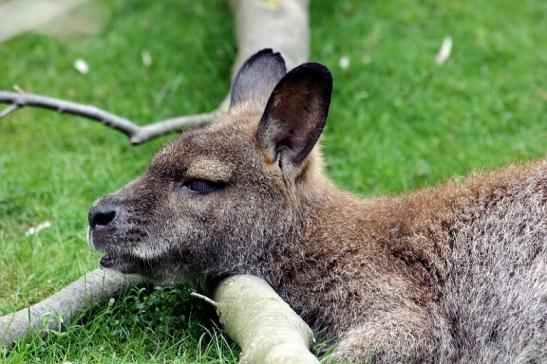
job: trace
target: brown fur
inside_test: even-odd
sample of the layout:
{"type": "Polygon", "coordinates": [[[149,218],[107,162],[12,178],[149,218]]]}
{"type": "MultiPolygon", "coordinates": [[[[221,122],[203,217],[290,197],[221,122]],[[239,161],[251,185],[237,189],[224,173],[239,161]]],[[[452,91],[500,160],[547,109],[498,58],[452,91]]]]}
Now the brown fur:
{"type": "Polygon", "coordinates": [[[114,268],[127,272],[136,272],[160,280],[194,277],[212,281],[229,274],[248,273],[264,277],[276,290],[325,340],[338,343],[333,358],[387,362],[538,362],[546,360],[547,266],[545,251],[546,243],[547,160],[518,165],[398,196],[362,200],[335,187],[324,174],[321,155],[317,147],[303,160],[296,162],[267,144],[259,127],[264,103],[250,101],[233,105],[229,115],[211,127],[186,133],[158,154],[144,175],[121,190],[101,200],[89,213],[92,220],[97,209],[115,205],[118,212],[112,222],[92,228],[90,239],[93,246],[115,260],[114,268]],[[222,188],[210,193],[199,195],[188,193],[181,185],[194,178],[222,183],[222,188]]]}

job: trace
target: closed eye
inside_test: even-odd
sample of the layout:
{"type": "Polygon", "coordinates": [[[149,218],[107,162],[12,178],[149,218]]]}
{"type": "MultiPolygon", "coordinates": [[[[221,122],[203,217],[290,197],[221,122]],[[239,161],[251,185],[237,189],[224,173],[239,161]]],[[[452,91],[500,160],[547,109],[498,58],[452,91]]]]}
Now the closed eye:
{"type": "Polygon", "coordinates": [[[207,194],[218,190],[225,187],[225,183],[208,181],[204,180],[191,180],[185,181],[182,185],[182,189],[183,191],[195,194],[207,194]]]}

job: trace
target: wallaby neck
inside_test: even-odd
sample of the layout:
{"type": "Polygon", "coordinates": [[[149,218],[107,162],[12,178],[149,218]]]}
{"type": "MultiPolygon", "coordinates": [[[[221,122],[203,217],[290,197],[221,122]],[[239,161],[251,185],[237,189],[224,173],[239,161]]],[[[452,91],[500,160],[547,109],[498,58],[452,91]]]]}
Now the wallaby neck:
{"type": "Polygon", "coordinates": [[[495,201],[497,196],[520,190],[518,186],[525,186],[530,175],[538,174],[545,175],[545,164],[538,163],[522,167],[511,167],[482,175],[474,175],[463,181],[453,180],[434,188],[427,188],[398,196],[369,199],[361,199],[328,185],[322,190],[318,190],[303,204],[302,217],[291,234],[281,243],[276,245],[269,259],[268,279],[273,286],[314,329],[329,327],[330,332],[341,332],[351,321],[328,322],[343,307],[356,299],[363,310],[360,317],[364,317],[382,301],[386,304],[405,300],[413,302],[437,302],[443,294],[444,283],[457,268],[451,263],[454,250],[466,248],[457,246],[454,238],[462,227],[468,225],[488,208],[489,201],[495,201]]]}
{"type": "MultiPolygon", "coordinates": [[[[349,300],[370,300],[364,297],[358,297],[364,286],[369,285],[369,291],[378,290],[378,297],[389,295],[388,290],[399,290],[408,297],[413,296],[417,300],[431,299],[439,294],[437,289],[446,266],[446,255],[449,251],[449,236],[455,209],[454,196],[443,198],[433,190],[396,197],[388,197],[376,199],[361,199],[351,194],[329,187],[306,203],[299,229],[271,255],[269,275],[270,282],[298,313],[302,315],[315,330],[327,327],[335,333],[348,322],[327,322],[329,317],[336,317],[335,310],[349,300]],[[402,281],[411,282],[402,288],[396,283],[402,281]]],[[[374,304],[372,299],[365,306],[374,304]]]]}

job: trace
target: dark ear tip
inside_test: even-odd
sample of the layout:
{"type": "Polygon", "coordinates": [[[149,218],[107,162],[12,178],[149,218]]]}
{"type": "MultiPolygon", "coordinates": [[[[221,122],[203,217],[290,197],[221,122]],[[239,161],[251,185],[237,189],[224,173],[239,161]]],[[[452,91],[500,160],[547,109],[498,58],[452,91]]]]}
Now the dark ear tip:
{"type": "Polygon", "coordinates": [[[264,48],[251,56],[246,60],[242,67],[244,68],[249,66],[258,60],[262,59],[271,58],[275,60],[277,64],[279,64],[284,72],[286,72],[286,67],[285,60],[279,52],[275,52],[270,48],[264,48]]]}
{"type": "Polygon", "coordinates": [[[248,61],[259,58],[263,56],[269,55],[273,55],[274,51],[270,48],[265,48],[261,50],[260,50],[249,57],[248,61]]]}

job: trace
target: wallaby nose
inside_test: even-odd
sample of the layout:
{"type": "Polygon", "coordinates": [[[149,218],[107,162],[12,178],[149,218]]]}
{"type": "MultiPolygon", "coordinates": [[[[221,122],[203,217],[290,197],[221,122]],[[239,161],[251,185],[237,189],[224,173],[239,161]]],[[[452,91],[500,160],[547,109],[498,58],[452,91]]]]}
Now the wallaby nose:
{"type": "Polygon", "coordinates": [[[113,204],[104,204],[100,203],[89,210],[88,218],[89,224],[91,228],[96,228],[94,227],[101,226],[106,227],[114,220],[119,211],[119,207],[113,204]]]}

